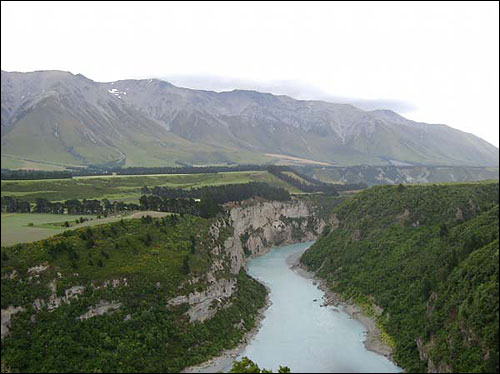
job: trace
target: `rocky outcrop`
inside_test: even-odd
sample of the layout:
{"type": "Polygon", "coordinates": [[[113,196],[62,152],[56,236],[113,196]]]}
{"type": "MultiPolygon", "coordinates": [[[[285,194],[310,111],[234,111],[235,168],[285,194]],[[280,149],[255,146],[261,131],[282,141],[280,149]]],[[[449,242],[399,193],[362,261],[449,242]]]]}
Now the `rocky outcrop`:
{"type": "Polygon", "coordinates": [[[170,300],[168,304],[170,306],[174,306],[186,303],[188,303],[191,307],[188,312],[191,322],[198,321],[202,322],[213,317],[221,306],[225,304],[237,288],[237,283],[236,279],[221,279],[213,284],[207,289],[201,292],[193,292],[186,296],[182,295],[170,300]]]}
{"type": "Polygon", "coordinates": [[[122,304],[119,302],[109,302],[103,301],[101,300],[96,306],[90,307],[88,312],[85,313],[77,318],[81,321],[97,316],[103,315],[109,312],[115,311],[116,310],[120,308],[122,304]]]}
{"type": "Polygon", "coordinates": [[[17,272],[15,269],[10,273],[5,273],[7,274],[2,275],[1,279],[10,279],[12,280],[16,278],[18,273],[17,272]]]}
{"type": "Polygon", "coordinates": [[[16,307],[10,306],[6,309],[2,309],[1,312],[1,340],[9,334],[9,329],[11,322],[11,317],[15,314],[19,312],[24,312],[25,310],[26,309],[20,306],[16,307]]]}
{"type": "Polygon", "coordinates": [[[49,265],[47,264],[40,264],[40,265],[32,267],[28,269],[28,274],[30,275],[34,275],[39,274],[42,272],[43,272],[49,268],[49,265]]]}
{"type": "Polygon", "coordinates": [[[56,283],[54,279],[53,281],[49,283],[49,287],[52,292],[47,302],[45,300],[37,298],[32,304],[34,308],[38,311],[42,309],[46,305],[49,312],[53,311],[58,308],[64,303],[66,304],[70,304],[72,299],[78,298],[78,295],[82,295],[85,290],[85,286],[74,286],[70,288],[65,290],[64,296],[58,297],[56,291],[56,283]]]}
{"type": "Polygon", "coordinates": [[[430,352],[431,348],[435,345],[434,337],[431,337],[431,341],[426,344],[419,336],[416,340],[417,347],[419,352],[420,359],[423,361],[427,361],[428,367],[428,373],[444,373],[453,372],[452,368],[448,363],[442,362],[435,363],[431,358],[430,352]]]}

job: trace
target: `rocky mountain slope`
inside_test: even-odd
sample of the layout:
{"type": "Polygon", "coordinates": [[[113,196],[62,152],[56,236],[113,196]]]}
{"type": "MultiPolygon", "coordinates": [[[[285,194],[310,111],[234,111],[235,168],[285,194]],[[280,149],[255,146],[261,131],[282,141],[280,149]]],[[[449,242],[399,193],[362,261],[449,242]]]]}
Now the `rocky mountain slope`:
{"type": "Polygon", "coordinates": [[[366,112],[349,105],[300,100],[258,92],[237,90],[220,93],[180,88],[158,79],[128,80],[106,83],[95,82],[82,76],[60,71],[47,71],[27,73],[2,72],[1,121],[2,139],[2,155],[23,159],[59,164],[174,165],[178,162],[191,164],[235,162],[258,163],[275,160],[280,155],[340,165],[406,163],[450,165],[498,165],[498,149],[479,138],[443,125],[433,125],[410,121],[393,112],[384,110],[366,112]]]}

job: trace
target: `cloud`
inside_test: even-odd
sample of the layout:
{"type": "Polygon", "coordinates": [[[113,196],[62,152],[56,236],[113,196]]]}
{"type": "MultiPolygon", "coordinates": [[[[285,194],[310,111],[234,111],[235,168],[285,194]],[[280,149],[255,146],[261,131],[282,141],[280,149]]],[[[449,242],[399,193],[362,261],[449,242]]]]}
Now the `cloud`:
{"type": "Polygon", "coordinates": [[[237,78],[224,77],[212,75],[168,75],[170,76],[157,77],[180,87],[203,90],[209,90],[219,92],[237,89],[252,90],[271,93],[277,95],[286,95],[298,100],[319,100],[328,102],[350,104],[364,110],[388,109],[403,114],[414,111],[418,108],[411,103],[399,100],[387,99],[367,99],[332,95],[315,86],[300,81],[292,80],[261,81],[253,81],[237,78]]]}

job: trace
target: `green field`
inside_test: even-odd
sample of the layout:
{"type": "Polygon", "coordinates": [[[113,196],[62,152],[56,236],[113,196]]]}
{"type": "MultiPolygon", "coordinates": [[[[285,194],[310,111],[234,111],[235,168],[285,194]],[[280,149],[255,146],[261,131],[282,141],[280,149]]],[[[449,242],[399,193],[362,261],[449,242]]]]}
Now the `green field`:
{"type": "Polygon", "coordinates": [[[266,171],[248,171],[244,172],[229,172],[198,174],[175,174],[128,176],[121,175],[109,176],[76,177],[71,179],[35,180],[11,181],[1,181],[1,196],[19,196],[33,203],[38,198],[43,198],[53,201],[61,201],[71,199],[100,199],[107,198],[111,200],[121,200],[128,203],[137,202],[141,194],[140,190],[145,184],[149,187],[162,186],[177,188],[193,188],[214,185],[255,182],[265,182],[275,186],[283,187],[293,193],[301,193],[298,189],[277,178],[266,171]]]}
{"type": "MultiPolygon", "coordinates": [[[[43,198],[53,201],[63,201],[71,199],[102,199],[119,200],[129,203],[137,203],[141,194],[141,189],[145,184],[149,187],[162,186],[177,188],[194,188],[212,185],[218,185],[253,182],[265,182],[275,186],[283,187],[291,192],[300,193],[299,190],[265,171],[249,171],[245,172],[231,172],[196,174],[175,174],[128,176],[122,175],[78,177],[66,179],[1,181],[1,196],[16,196],[34,203],[37,198],[43,198]]],[[[93,216],[84,216],[93,220],[76,225],[75,221],[81,215],[34,214],[9,213],[1,215],[1,245],[3,246],[43,239],[62,232],[67,229],[64,225],[65,221],[71,222],[71,228],[73,228],[110,222],[122,218],[121,216],[97,219],[93,216]]]]}
{"type": "Polygon", "coordinates": [[[71,222],[71,229],[76,229],[82,227],[103,224],[119,220],[122,218],[139,218],[143,215],[150,215],[155,217],[168,215],[170,213],[160,212],[137,212],[97,219],[96,216],[88,215],[82,216],[90,220],[85,222],[76,224],[75,221],[83,215],[49,214],[27,213],[1,213],[1,246],[7,246],[15,244],[40,240],[62,232],[68,229],[63,225],[66,221],[71,222]]]}

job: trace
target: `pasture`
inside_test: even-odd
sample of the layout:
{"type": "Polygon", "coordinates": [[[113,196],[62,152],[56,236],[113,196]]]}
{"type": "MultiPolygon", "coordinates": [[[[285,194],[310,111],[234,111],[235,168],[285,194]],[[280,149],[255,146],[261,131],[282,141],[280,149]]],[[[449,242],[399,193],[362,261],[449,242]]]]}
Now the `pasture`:
{"type": "Polygon", "coordinates": [[[44,198],[51,201],[62,201],[70,199],[100,199],[119,200],[129,203],[137,203],[141,193],[141,188],[146,184],[149,188],[159,186],[177,188],[194,188],[212,185],[217,185],[254,182],[264,182],[287,189],[290,193],[296,193],[300,191],[265,171],[247,171],[243,172],[229,172],[198,174],[171,174],[130,176],[120,175],[107,176],[75,177],[71,179],[35,180],[17,180],[1,181],[1,195],[22,197],[32,203],[38,198],[44,198]]]}
{"type": "Polygon", "coordinates": [[[143,211],[123,214],[109,217],[99,218],[99,219],[92,215],[77,215],[55,214],[23,213],[1,213],[1,246],[7,246],[27,242],[41,240],[60,233],[68,229],[76,229],[82,227],[91,226],[108,223],[122,219],[140,218],[147,215],[154,217],[161,217],[170,214],[165,212],[158,212],[143,211]],[[75,223],[82,217],[90,220],[80,223],[75,223]],[[69,222],[70,228],[64,226],[65,222],[69,222]]]}

